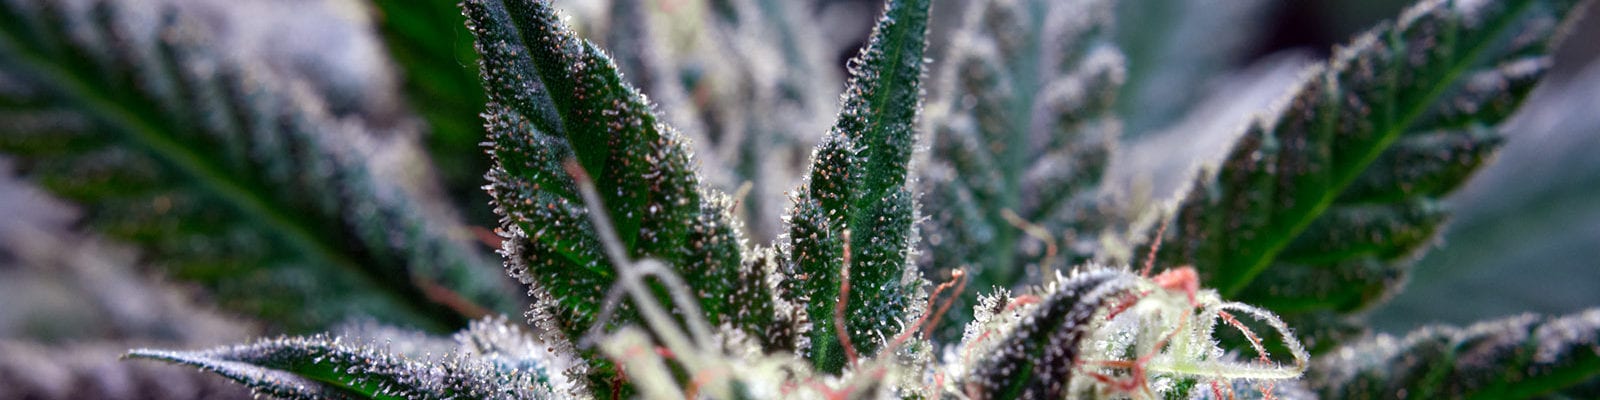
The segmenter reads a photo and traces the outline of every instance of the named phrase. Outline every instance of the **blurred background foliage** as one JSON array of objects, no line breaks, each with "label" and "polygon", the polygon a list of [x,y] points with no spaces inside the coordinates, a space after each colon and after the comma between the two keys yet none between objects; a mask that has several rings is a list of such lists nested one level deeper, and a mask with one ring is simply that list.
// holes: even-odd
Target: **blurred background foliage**
[{"label": "blurred background foliage", "polygon": [[[1457,211],[1440,240],[1424,251],[1404,291],[1366,315],[1378,330],[1399,334],[1429,323],[1461,324],[1519,313],[1568,314],[1600,302],[1600,159],[1600,61],[1600,24],[1588,23],[1558,50],[1555,68],[1508,125],[1509,140],[1496,159],[1447,200]],[[740,213],[760,243],[775,235],[775,222],[813,146],[835,111],[845,61],[863,41],[880,0],[817,0],[779,3],[802,10],[801,15],[758,34],[810,37],[802,55],[750,53],[737,44],[742,27],[729,1],[659,0],[563,1],[580,33],[615,51],[628,77],[659,104],[666,119],[694,138],[709,181],[729,193],[747,193]],[[193,16],[230,51],[310,86],[327,101],[328,111],[400,137],[380,142],[404,154],[426,154],[438,167],[444,186],[424,188],[452,201],[483,239],[497,223],[480,188],[489,161],[480,148],[482,102],[470,39],[452,0],[153,0],[140,3],[174,5]],[[1177,0],[1121,1],[1116,39],[1128,59],[1128,76],[1115,109],[1125,120],[1105,185],[1130,215],[1175,191],[1195,164],[1220,155],[1253,112],[1283,96],[1303,66],[1327,56],[1331,46],[1398,12],[1405,3],[1375,0],[1233,1],[1224,6]],[[16,174],[6,155],[0,153],[0,354],[40,354],[47,351],[84,354],[139,345],[208,346],[271,333],[277,328],[214,309],[202,290],[141,268],[137,250],[87,231],[79,206],[54,198]],[[930,76],[938,76],[947,40],[959,24],[966,0],[941,0],[933,10]],[[631,27],[657,29],[673,46],[665,48],[606,43],[607,31]],[[0,115],[0,135],[26,128],[34,121],[19,115]],[[788,97],[746,104],[741,116],[706,113],[761,96]],[[801,77],[770,63],[773,56],[814,70]],[[143,363],[136,366],[62,367],[165,371],[176,367]],[[650,24],[628,25],[617,10],[643,11]],[[444,54],[461,69],[437,69]],[[0,90],[17,87],[10,77],[0,76]],[[705,76],[734,76],[735,82],[706,81]],[[771,171],[748,168],[749,162],[780,167]],[[746,137],[783,138],[745,144]],[[1590,22],[1600,18],[1600,10],[1590,8]],[[5,377],[0,375],[0,397],[5,397]],[[717,56],[711,49],[735,49]]]}]

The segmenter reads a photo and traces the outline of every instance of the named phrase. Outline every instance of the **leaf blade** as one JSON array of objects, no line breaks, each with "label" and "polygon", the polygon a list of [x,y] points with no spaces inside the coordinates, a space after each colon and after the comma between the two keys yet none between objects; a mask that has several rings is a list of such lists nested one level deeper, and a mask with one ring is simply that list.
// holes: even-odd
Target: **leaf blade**
[{"label": "leaf blade", "polygon": [[[1546,63],[1548,45],[1558,34],[1555,23],[1575,5],[1572,1],[1488,3],[1425,2],[1407,11],[1396,25],[1384,25],[1340,51],[1326,68],[1313,73],[1282,114],[1251,126],[1213,177],[1203,172],[1178,210],[1176,236],[1165,241],[1158,259],[1173,265],[1194,264],[1227,296],[1251,295],[1240,299],[1253,302],[1269,298],[1256,279],[1286,258],[1320,257],[1340,261],[1373,262],[1403,266],[1414,249],[1427,242],[1409,234],[1387,237],[1398,250],[1356,252],[1346,257],[1302,251],[1318,245],[1312,237],[1333,233],[1320,228],[1358,230],[1361,225],[1333,221],[1341,211],[1380,205],[1399,213],[1428,212],[1433,200],[1457,186],[1499,140],[1476,132],[1499,123],[1538,78],[1541,68],[1519,68],[1512,65]],[[1488,96],[1504,106],[1478,108],[1448,116],[1452,107],[1472,97],[1474,82],[1485,74],[1500,77],[1505,85],[1489,85]],[[1362,308],[1384,298],[1397,281],[1373,274],[1363,284],[1378,286],[1378,294],[1338,306],[1341,311]],[[1410,229],[1430,238],[1439,221],[1422,220]],[[1432,154],[1445,147],[1447,156],[1415,158],[1419,145]],[[1437,132],[1451,140],[1431,141],[1422,138]]]},{"label": "leaf blade", "polygon": [[131,350],[123,358],[154,360],[197,367],[249,386],[256,393],[291,399],[340,399],[344,398],[399,399],[496,398],[555,398],[557,389],[551,384],[553,360],[540,358],[535,349],[541,346],[507,325],[505,319],[492,319],[474,323],[451,340],[414,334],[404,336],[388,330],[384,345],[336,336],[284,337],[202,351]]},{"label": "leaf blade", "polygon": [[353,314],[372,313],[387,320],[445,328],[461,324],[485,308],[496,309],[518,302],[493,275],[471,272],[489,264],[467,244],[449,236],[461,227],[445,212],[428,211],[429,199],[365,165],[376,144],[359,128],[339,125],[317,98],[265,74],[217,56],[191,24],[169,10],[157,18],[129,12],[107,1],[76,5],[52,1],[29,6],[0,4],[0,17],[10,21],[0,38],[0,59],[5,73],[25,76],[36,91],[14,99],[20,113],[62,109],[98,128],[9,134],[0,146],[24,156],[27,166],[57,192],[93,206],[89,221],[104,232],[145,245],[171,274],[203,282],[224,295],[226,305],[257,312],[297,330],[324,326]]},{"label": "leaf blade", "polygon": [[[847,356],[833,322],[837,303],[844,299],[845,320],[856,351],[869,355],[885,344],[883,338],[894,336],[894,322],[913,311],[918,283],[908,258],[915,238],[911,225],[916,206],[907,188],[910,154],[915,143],[914,124],[919,111],[923,57],[926,45],[928,0],[895,0],[888,3],[869,40],[851,66],[852,73],[837,122],[814,153],[811,170],[790,214],[790,243],[785,249],[785,286],[793,289],[780,291],[790,303],[805,304],[811,323],[811,348],[801,350],[818,369],[835,374],[843,369]],[[845,278],[851,283],[848,299],[840,293]],[[849,252],[852,256],[847,269],[842,258]]]},{"label": "leaf blade", "polygon": [[[711,325],[728,324],[757,336],[771,328],[772,308],[749,299],[771,298],[771,290],[756,262],[747,259],[742,230],[730,214],[731,200],[703,186],[686,139],[660,119],[644,96],[623,80],[614,62],[594,44],[578,37],[563,25],[550,2],[527,0],[473,0],[462,3],[470,28],[477,36],[484,80],[490,100],[485,117],[489,138],[486,147],[494,162],[488,187],[501,220],[508,270],[526,284],[535,298],[532,320],[546,329],[548,338],[569,350],[589,334],[640,321],[632,303],[608,304],[619,275],[616,263],[633,260],[611,260],[602,249],[600,228],[615,231],[628,258],[660,260],[687,283],[687,288],[706,315],[679,318],[705,318]],[[596,350],[585,349],[591,381],[600,386],[616,385],[612,363]],[[586,204],[566,167],[570,161],[593,179],[601,204]],[[595,227],[589,215],[600,205],[614,226]],[[673,304],[662,287],[657,287],[660,303]],[[601,320],[603,310],[611,310],[612,319]]]},{"label": "leaf blade", "polygon": [[[940,77],[940,96],[932,101],[928,125],[933,134],[931,157],[920,175],[932,223],[926,226],[924,270],[938,277],[961,265],[977,288],[1019,287],[1027,277],[1041,282],[1057,270],[1089,260],[1108,219],[1100,198],[1100,183],[1122,125],[1114,107],[1125,73],[1122,55],[1113,42],[1114,1],[1029,2],[975,1],[948,57],[951,64]],[[970,307],[977,297],[969,292],[954,306],[950,335],[971,318]]]},{"label": "leaf blade", "polygon": [[1566,316],[1552,317],[1526,315],[1479,323],[1465,328],[1436,326],[1419,329],[1401,338],[1384,335],[1353,344],[1316,362],[1308,379],[1312,387],[1324,397],[1339,398],[1383,397],[1398,393],[1429,397],[1475,398],[1529,398],[1600,377],[1600,354],[1594,350],[1600,334],[1600,310],[1591,309]]}]

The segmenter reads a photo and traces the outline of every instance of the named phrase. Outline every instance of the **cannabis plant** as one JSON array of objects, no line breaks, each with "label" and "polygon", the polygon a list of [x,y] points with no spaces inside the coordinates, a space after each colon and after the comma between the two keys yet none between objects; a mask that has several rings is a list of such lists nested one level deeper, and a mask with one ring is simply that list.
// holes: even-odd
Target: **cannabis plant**
[{"label": "cannabis plant", "polygon": [[[1110,168],[1127,128],[1141,132],[1172,120],[1173,98],[1148,94],[1161,72],[1116,22],[1136,13],[1109,0],[973,0],[930,71],[929,0],[889,0],[849,69],[831,126],[817,103],[832,86],[824,45],[807,36],[803,4],[757,0],[688,2],[688,24],[646,0],[612,2],[605,18],[584,19],[587,41],[548,0],[375,1],[385,42],[407,76],[405,88],[431,132],[425,153],[409,128],[341,115],[315,87],[210,41],[204,21],[177,8],[133,6],[114,0],[0,2],[0,105],[7,117],[0,145],[38,185],[87,207],[85,223],[101,236],[139,245],[150,269],[191,283],[218,306],[258,317],[281,336],[206,350],[133,349],[123,356],[197,367],[278,398],[1362,398],[1515,398],[1590,391],[1600,370],[1600,309],[1554,317],[1526,315],[1461,327],[1433,326],[1402,337],[1365,334],[1361,314],[1400,290],[1413,260],[1435,237],[1450,210],[1441,203],[1513,135],[1501,128],[1552,66],[1552,52],[1586,4],[1576,0],[1425,1],[1336,49],[1330,60],[1303,70],[1282,102],[1256,112],[1219,157],[1182,172],[1191,182],[1171,197],[1119,188]],[[499,226],[473,230],[475,193],[440,197],[438,187],[481,187]],[[163,374],[123,374],[139,388],[210,384]],[[16,380],[24,399],[48,395],[28,392],[24,363],[0,363],[0,383]],[[781,165],[794,148],[808,148],[798,169]],[[495,248],[505,268],[495,268],[486,247]]]}]

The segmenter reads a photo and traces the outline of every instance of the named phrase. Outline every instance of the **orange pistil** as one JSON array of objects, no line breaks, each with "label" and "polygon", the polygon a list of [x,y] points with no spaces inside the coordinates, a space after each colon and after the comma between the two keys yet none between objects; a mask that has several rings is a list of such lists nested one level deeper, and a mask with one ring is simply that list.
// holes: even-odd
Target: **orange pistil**
[{"label": "orange pistil", "polygon": [[843,249],[843,268],[842,268],[840,289],[834,310],[833,320],[835,333],[844,349],[849,365],[855,365],[859,357],[852,343],[846,324],[845,313],[849,297],[851,256],[851,233],[846,229],[843,233],[844,244]]}]

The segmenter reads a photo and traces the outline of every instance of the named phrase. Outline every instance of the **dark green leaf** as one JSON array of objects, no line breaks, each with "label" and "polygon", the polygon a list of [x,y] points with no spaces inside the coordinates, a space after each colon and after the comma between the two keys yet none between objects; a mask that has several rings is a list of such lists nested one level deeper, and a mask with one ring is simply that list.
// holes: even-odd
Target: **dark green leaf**
[{"label": "dark green leaf", "polygon": [[506,325],[503,318],[476,323],[456,337],[458,343],[416,335],[387,335],[381,343],[323,335],[265,340],[249,345],[232,346],[203,351],[171,351],[140,349],[129,352],[127,357],[159,360],[198,367],[244,384],[259,394],[289,399],[554,399],[562,388],[552,384],[557,360],[540,357],[543,345],[530,340],[517,328]]},{"label": "dark green leaf", "polygon": [[[743,237],[729,213],[731,205],[726,197],[703,188],[683,137],[660,121],[638,91],[623,82],[610,58],[591,43],[578,38],[562,25],[549,2],[528,0],[474,0],[463,3],[471,30],[477,35],[490,102],[485,116],[489,133],[488,151],[495,161],[488,188],[501,215],[509,269],[527,285],[536,298],[533,318],[574,343],[598,324],[633,322],[632,306],[619,307],[620,322],[596,320],[617,277],[615,262],[604,257],[598,234],[574,180],[563,167],[570,159],[592,176],[605,210],[629,257],[658,259],[675,270],[689,285],[711,325],[727,323],[757,335],[773,328],[768,308],[773,298],[761,271],[745,271]],[[590,360],[603,367],[606,362],[597,358]]]},{"label": "dark green leaf", "polygon": [[1466,328],[1437,326],[1420,329],[1400,338],[1384,335],[1346,346],[1318,360],[1308,378],[1311,386],[1325,398],[1361,399],[1372,398],[1459,398],[1492,399],[1526,398],[1548,393],[1600,377],[1600,308],[1558,318],[1527,315],[1480,323]]},{"label": "dark green leaf", "polygon": [[[922,173],[931,223],[924,228],[929,255],[923,269],[942,277],[955,268],[967,268],[974,288],[1015,287],[1028,275],[1036,282],[1060,269],[1086,261],[1093,253],[1108,211],[1099,205],[1099,184],[1121,127],[1112,107],[1124,75],[1121,55],[1111,41],[1114,4],[1110,0],[1054,1],[975,1],[953,46],[929,120],[934,136],[930,161]],[[972,294],[966,294],[953,308],[951,334],[971,318]],[[1040,227],[1030,234],[1024,224]]]},{"label": "dark green leaf", "polygon": [[1559,22],[1575,2],[1527,0],[1500,2],[1425,2],[1405,12],[1397,22],[1383,25],[1340,50],[1325,68],[1311,75],[1279,116],[1252,125],[1214,174],[1202,174],[1179,209],[1176,222],[1158,258],[1168,265],[1193,264],[1224,294],[1289,315],[1324,310],[1347,312],[1362,309],[1388,296],[1404,279],[1411,256],[1431,239],[1446,214],[1438,200],[1461,183],[1502,141],[1495,127],[1512,112],[1549,65],[1548,47]]},{"label": "dark green leaf", "polygon": [[[822,48],[823,37],[811,28],[833,22],[814,18],[809,2],[788,0],[746,0],[711,3],[698,0],[679,6],[665,6],[654,1],[620,0],[611,2],[605,48],[612,53],[624,75],[659,105],[663,118],[693,140],[707,183],[727,193],[744,193],[735,212],[742,220],[751,239],[764,243],[778,237],[788,192],[800,181],[809,153],[832,120],[841,86],[834,58]],[[739,192],[748,183],[748,192]]]},{"label": "dark green leaf", "polygon": [[[1590,290],[1600,279],[1600,270],[1593,262],[1600,258],[1600,233],[1591,228],[1600,226],[1600,160],[1589,151],[1600,146],[1600,115],[1588,101],[1600,92],[1600,64],[1591,63],[1575,75],[1562,78],[1559,60],[1550,77],[1532,93],[1520,112],[1501,129],[1512,137],[1489,165],[1446,199],[1454,211],[1441,241],[1418,261],[1403,291],[1374,311],[1370,318],[1375,328],[1390,331],[1411,330],[1421,320],[1464,325],[1477,320],[1532,310],[1538,312],[1568,312],[1600,304],[1600,291]],[[1575,26],[1574,37],[1598,37],[1600,26],[1590,16]],[[1591,36],[1575,36],[1586,29]],[[1600,10],[1590,6],[1590,15]]]},{"label": "dark green leaf", "polygon": [[388,321],[444,329],[458,327],[484,312],[513,310],[520,301],[487,260],[461,239],[466,233],[450,213],[400,179],[378,173],[370,161],[381,145],[365,128],[328,116],[321,101],[296,84],[214,54],[197,29],[168,11],[159,18],[109,2],[74,3],[54,0],[0,4],[0,68],[34,89],[5,99],[6,112],[62,117],[70,123],[0,137],[0,149],[21,156],[24,171],[57,194],[88,205],[90,223],[109,236],[142,244],[153,263],[178,277],[202,282],[217,292],[222,303],[300,329],[322,327],[355,315],[373,315]]},{"label": "dark green leaf", "polygon": [[[921,282],[909,258],[915,238],[912,222],[916,214],[914,200],[907,188],[909,158],[916,141],[914,130],[920,105],[928,0],[891,0],[863,50],[851,63],[852,75],[837,122],[813,155],[812,169],[790,215],[785,284],[790,301],[805,305],[811,325],[810,348],[802,351],[820,371],[836,373],[845,367],[847,356],[833,322],[846,270],[850,289],[844,312],[848,334],[858,353],[871,355],[902,328],[901,319],[910,314]],[[846,251],[852,255],[847,270],[844,263]]]}]

